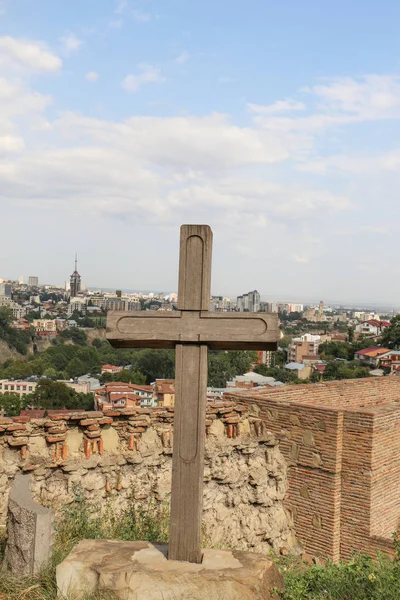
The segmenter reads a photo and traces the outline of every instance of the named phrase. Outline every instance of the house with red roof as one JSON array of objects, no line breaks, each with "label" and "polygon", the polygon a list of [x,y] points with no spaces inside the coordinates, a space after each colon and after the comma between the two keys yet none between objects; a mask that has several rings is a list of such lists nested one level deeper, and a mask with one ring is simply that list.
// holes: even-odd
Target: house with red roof
[{"label": "house with red roof", "polygon": [[123,369],[123,367],[111,365],[112,364],[103,364],[101,368],[101,372],[102,374],[105,373],[115,374],[121,372]]},{"label": "house with red roof", "polygon": [[359,361],[366,366],[373,368],[375,368],[379,365],[380,359],[382,356],[389,352],[389,349],[378,346],[375,346],[367,348],[355,352],[354,359]]},{"label": "house with red roof", "polygon": [[108,382],[103,388],[99,388],[95,393],[95,408],[102,411],[117,408],[140,407],[140,396],[137,394],[133,384],[121,382]]}]

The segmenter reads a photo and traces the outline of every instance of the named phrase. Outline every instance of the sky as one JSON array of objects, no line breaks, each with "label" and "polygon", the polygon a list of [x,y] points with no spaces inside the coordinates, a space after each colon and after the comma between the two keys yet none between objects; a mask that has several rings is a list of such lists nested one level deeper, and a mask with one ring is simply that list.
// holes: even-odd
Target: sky
[{"label": "sky", "polygon": [[88,286],[124,289],[176,291],[180,224],[208,223],[214,231],[212,294],[233,296],[256,288],[266,298],[294,301],[323,300],[400,303],[399,251],[400,129],[400,3],[396,0],[280,0],[67,0],[0,0],[0,278],[37,275],[42,283],[64,283],[72,272],[77,251],[82,279]]}]

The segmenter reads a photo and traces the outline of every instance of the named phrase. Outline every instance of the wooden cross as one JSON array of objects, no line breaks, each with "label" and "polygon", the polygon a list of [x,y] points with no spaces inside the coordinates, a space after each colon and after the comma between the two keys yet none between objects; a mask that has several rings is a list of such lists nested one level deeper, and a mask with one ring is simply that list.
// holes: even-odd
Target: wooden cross
[{"label": "wooden cross", "polygon": [[175,402],[170,531],[168,559],[198,563],[202,561],[201,544],[205,427],[207,387],[207,348],[222,350],[238,349],[247,350],[276,350],[280,334],[277,314],[261,313],[209,313],[211,279],[212,230],[207,225],[183,225],[181,229],[178,298],[178,311],[168,313],[148,312],[109,312],[107,320],[107,338],[113,346],[121,348],[176,348],[175,385],[176,391]]}]

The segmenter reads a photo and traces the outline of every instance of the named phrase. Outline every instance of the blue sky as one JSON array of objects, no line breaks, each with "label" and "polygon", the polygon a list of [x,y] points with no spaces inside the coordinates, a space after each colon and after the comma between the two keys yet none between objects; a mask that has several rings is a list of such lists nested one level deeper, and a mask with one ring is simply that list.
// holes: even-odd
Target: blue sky
[{"label": "blue sky", "polygon": [[0,204],[1,210],[0,277],[38,275],[43,282],[63,283],[71,272],[75,250],[79,253],[81,275],[89,286],[176,290],[179,225],[185,222],[208,222],[214,231],[213,293],[232,295],[256,288],[267,297],[291,300],[381,301],[400,305],[397,272],[400,165],[400,39],[398,35],[400,4],[394,0],[311,1],[225,0],[198,3],[181,0],[0,0]]}]

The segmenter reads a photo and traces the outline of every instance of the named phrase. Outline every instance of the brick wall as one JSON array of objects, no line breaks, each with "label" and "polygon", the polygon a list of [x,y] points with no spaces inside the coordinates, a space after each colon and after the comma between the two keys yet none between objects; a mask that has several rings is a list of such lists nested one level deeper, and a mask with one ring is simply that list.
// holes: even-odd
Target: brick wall
[{"label": "brick wall", "polygon": [[391,536],[400,524],[400,378],[388,377],[327,382],[323,384],[287,386],[266,390],[228,393],[227,399],[241,402],[258,414],[280,441],[280,446],[289,466],[289,487],[285,502],[293,517],[296,534],[308,552],[337,560],[349,557],[354,550],[370,552],[391,550]]}]

